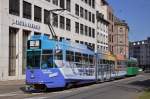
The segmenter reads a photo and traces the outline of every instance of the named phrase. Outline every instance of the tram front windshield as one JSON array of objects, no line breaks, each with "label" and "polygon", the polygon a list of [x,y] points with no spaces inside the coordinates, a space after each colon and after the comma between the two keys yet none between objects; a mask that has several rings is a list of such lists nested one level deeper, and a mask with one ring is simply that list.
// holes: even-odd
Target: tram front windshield
[{"label": "tram front windshield", "polygon": [[43,50],[42,53],[41,67],[41,69],[53,68],[54,67],[53,60],[53,50]]},{"label": "tram front windshield", "polygon": [[27,54],[27,66],[29,69],[38,68],[36,69],[40,68],[40,63],[41,55],[41,51],[28,51]]}]

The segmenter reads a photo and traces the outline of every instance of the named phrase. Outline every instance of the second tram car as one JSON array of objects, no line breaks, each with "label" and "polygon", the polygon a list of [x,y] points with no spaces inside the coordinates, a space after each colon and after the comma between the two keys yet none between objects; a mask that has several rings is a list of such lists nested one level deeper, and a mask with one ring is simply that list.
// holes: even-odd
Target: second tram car
[{"label": "second tram car", "polygon": [[139,69],[137,59],[135,58],[130,58],[127,62],[127,76],[134,76],[138,74],[139,73]]}]

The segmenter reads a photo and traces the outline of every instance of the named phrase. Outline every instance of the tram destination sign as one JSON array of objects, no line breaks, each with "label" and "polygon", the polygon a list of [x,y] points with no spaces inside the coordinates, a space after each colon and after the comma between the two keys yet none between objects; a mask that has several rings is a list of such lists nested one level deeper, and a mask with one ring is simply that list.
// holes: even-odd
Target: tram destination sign
[{"label": "tram destination sign", "polygon": [[41,41],[39,40],[29,40],[28,43],[28,49],[40,49],[41,47]]}]

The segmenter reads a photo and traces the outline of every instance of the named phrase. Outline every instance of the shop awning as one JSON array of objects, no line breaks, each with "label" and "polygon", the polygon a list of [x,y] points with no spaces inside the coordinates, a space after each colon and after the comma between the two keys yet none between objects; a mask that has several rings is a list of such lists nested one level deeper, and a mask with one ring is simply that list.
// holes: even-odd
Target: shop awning
[{"label": "shop awning", "polygon": [[106,59],[108,60],[115,61],[116,59],[115,55],[114,55],[109,52],[107,52],[106,55]]}]

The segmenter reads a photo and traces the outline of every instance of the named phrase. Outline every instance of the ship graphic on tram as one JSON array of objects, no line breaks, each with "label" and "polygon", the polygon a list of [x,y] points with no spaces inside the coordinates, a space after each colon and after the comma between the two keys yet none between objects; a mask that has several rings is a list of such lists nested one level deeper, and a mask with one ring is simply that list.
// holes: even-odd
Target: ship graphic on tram
[{"label": "ship graphic on tram", "polygon": [[113,79],[117,77],[124,77],[126,74],[126,70],[121,71],[116,71],[115,66],[115,60],[107,60],[102,56],[107,56],[99,53],[95,53],[85,45],[76,43],[69,41],[64,40],[60,41],[50,39],[46,36],[42,35],[33,35],[29,41],[28,39],[27,59],[26,80],[26,84],[29,85],[33,86],[36,88],[42,87],[51,88],[56,88],[65,87],[71,85],[76,85],[93,82],[100,81],[109,80],[113,78]]}]

